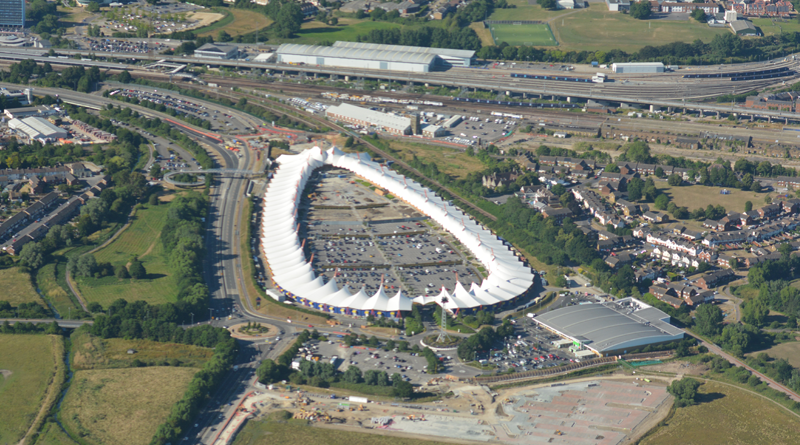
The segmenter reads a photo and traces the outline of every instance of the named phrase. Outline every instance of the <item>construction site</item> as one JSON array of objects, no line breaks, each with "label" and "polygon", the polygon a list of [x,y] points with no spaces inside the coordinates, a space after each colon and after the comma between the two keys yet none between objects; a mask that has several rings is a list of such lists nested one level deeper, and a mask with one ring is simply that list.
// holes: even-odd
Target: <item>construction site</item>
[{"label": "construction site", "polygon": [[251,392],[241,402],[237,414],[220,434],[217,444],[226,444],[247,418],[258,418],[277,410],[288,410],[295,419],[305,420],[317,426],[360,431],[369,430],[376,434],[443,440],[461,443],[498,442],[521,444],[571,444],[621,445],[630,443],[664,418],[672,404],[666,389],[666,382],[641,380],[633,376],[615,376],[581,380],[570,383],[549,383],[495,391],[487,387],[436,379],[426,386],[446,391],[447,397],[430,403],[376,401],[361,397],[338,397],[334,391],[316,388],[310,393],[288,385],[260,386],[264,390]]}]

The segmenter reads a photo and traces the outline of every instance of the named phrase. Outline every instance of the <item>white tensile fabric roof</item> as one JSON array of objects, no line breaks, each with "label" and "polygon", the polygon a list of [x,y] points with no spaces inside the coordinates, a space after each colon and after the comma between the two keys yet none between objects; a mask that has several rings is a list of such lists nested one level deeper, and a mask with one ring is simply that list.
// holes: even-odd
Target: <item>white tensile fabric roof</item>
[{"label": "white tensile fabric roof", "polygon": [[[424,303],[436,301],[441,305],[441,297],[446,297],[445,308],[452,311],[496,304],[513,298],[527,290],[533,282],[533,273],[513,253],[508,247],[488,230],[420,184],[374,162],[365,153],[347,154],[334,147],[324,153],[318,146],[296,155],[281,155],[277,160],[279,167],[265,192],[261,242],[275,281],[280,287],[294,296],[320,304],[356,310],[395,311],[410,311],[413,301]],[[418,296],[412,299],[400,292],[390,298],[382,288],[373,295],[366,294],[363,288],[354,294],[345,286],[340,289],[334,279],[326,283],[323,278],[316,276],[310,263],[305,257],[298,235],[297,210],[303,190],[313,170],[328,165],[349,170],[407,202],[451,232],[489,270],[489,276],[481,283],[472,283],[468,289],[458,283],[452,293],[445,290],[437,297]]]}]

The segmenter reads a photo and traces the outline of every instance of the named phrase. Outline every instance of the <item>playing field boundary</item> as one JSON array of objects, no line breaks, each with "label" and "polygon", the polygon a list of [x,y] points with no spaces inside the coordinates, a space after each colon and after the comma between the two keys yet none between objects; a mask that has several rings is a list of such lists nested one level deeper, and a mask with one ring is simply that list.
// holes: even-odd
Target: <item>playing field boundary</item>
[{"label": "playing field boundary", "polygon": [[493,41],[495,45],[499,45],[501,43],[495,34],[494,26],[521,26],[528,25],[545,27],[552,41],[545,45],[539,45],[531,43],[513,42],[506,42],[510,45],[515,46],[527,46],[548,47],[559,46],[559,43],[554,34],[551,27],[547,22],[526,20],[515,21],[511,20],[488,20],[483,22],[484,27],[489,30]]}]

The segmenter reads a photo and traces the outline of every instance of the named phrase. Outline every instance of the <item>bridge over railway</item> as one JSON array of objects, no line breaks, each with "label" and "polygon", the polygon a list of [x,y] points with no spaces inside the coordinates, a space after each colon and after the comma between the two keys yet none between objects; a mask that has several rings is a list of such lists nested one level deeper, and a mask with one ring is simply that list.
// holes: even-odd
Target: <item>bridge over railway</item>
[{"label": "bridge over railway", "polygon": [[200,175],[211,174],[227,176],[233,178],[240,178],[262,174],[262,173],[249,170],[227,169],[207,169],[203,170],[187,170],[170,172],[164,175],[164,181],[170,184],[178,186],[196,186],[202,184],[199,182],[191,182],[193,183],[176,181],[172,179],[173,176],[181,174],[193,174]]}]

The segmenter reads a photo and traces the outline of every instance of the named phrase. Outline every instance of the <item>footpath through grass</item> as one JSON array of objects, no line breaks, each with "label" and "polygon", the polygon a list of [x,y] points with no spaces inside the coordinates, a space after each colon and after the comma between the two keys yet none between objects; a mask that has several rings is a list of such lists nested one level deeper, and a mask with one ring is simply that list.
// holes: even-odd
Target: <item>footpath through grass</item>
[{"label": "footpath through grass", "polygon": [[157,304],[176,301],[178,289],[176,281],[173,277],[164,256],[160,235],[165,222],[169,205],[163,204],[155,206],[144,206],[135,212],[132,224],[107,246],[94,253],[98,262],[110,262],[114,267],[128,264],[133,256],[138,256],[147,271],[146,278],[137,280],[131,279],[119,279],[113,276],[100,278],[88,277],[75,277],[81,293],[87,302],[97,302],[106,307],[119,298],[129,301],[143,300],[153,304]]},{"label": "footpath through grass", "polygon": [[136,368],[85,370],[75,372],[73,380],[62,405],[60,419],[73,437],[80,437],[90,445],[148,445],[160,424],[168,417],[173,405],[181,399],[191,379],[198,369],[177,367],[145,367]]},{"label": "footpath through grass", "polygon": [[30,335],[0,334],[0,371],[5,371],[0,374],[0,444],[16,444],[24,435],[33,422],[42,404],[46,389],[54,373],[55,363],[51,337],[44,335]]},{"label": "footpath through grass", "polygon": [[684,408],[678,408],[673,417],[639,443],[643,445],[737,445],[760,444],[781,445],[797,444],[800,436],[800,419],[761,397],[746,392],[740,389],[715,382],[706,382],[699,389],[699,404]]}]

